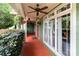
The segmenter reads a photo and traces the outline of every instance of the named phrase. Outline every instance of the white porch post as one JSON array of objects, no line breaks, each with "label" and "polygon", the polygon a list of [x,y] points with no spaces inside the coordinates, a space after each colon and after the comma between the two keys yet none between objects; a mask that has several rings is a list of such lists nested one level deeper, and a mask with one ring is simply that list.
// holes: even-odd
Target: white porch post
[{"label": "white porch post", "polygon": [[71,4],[72,11],[71,12],[71,20],[70,18],[71,24],[71,33],[70,31],[71,35],[71,39],[70,37],[71,41],[70,50],[70,55],[72,56],[76,56],[76,4],[74,3],[75,4]]},{"label": "white porch post", "polygon": [[24,27],[25,36],[27,39],[27,23],[26,23],[22,26]]},{"label": "white porch post", "polygon": [[27,33],[27,23],[25,23],[24,26],[25,36]]},{"label": "white porch post", "polygon": [[23,30],[23,24],[21,24],[21,30]]},{"label": "white porch post", "polygon": [[17,24],[16,27],[16,29],[19,29],[19,26],[18,28],[19,24]]}]

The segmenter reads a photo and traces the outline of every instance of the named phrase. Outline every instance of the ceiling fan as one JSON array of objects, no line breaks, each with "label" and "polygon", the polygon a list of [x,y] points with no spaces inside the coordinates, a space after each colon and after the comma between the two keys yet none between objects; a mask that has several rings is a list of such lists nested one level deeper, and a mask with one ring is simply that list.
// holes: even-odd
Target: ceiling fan
[{"label": "ceiling fan", "polygon": [[31,13],[36,12],[36,16],[39,16],[39,12],[40,13],[48,14],[48,12],[41,11],[47,9],[49,7],[46,6],[42,8],[39,8],[39,4],[36,4],[36,8],[34,8],[30,6],[27,6],[30,8],[34,10],[35,11],[28,12],[26,13]]}]

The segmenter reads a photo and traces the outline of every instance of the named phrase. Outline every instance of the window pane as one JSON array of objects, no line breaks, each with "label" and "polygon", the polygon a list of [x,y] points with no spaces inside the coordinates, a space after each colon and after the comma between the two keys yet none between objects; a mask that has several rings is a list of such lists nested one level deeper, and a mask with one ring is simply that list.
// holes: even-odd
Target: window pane
[{"label": "window pane", "polygon": [[47,23],[45,23],[45,25],[44,32],[45,30],[44,35],[44,39],[47,43],[48,42],[48,38],[47,29]]},{"label": "window pane", "polygon": [[53,18],[53,22],[52,26],[53,24],[52,31],[52,41],[53,39],[52,44],[53,42],[52,47],[56,48],[55,47],[55,20]]},{"label": "window pane", "polygon": [[62,53],[65,55],[70,55],[70,15],[68,14],[69,15],[62,16]]},{"label": "window pane", "polygon": [[49,42],[49,45],[51,45],[51,33],[52,25],[52,21],[50,19],[49,24],[49,40],[48,38]]}]

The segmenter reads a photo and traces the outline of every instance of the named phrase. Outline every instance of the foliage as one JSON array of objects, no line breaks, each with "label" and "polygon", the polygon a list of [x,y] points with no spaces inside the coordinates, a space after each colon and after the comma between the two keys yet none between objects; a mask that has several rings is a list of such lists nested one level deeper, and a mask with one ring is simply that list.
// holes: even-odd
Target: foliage
[{"label": "foliage", "polygon": [[69,28],[70,24],[69,16],[66,16],[62,18],[62,28],[67,29],[65,28]]},{"label": "foliage", "polygon": [[14,15],[10,14],[11,9],[12,9],[10,5],[6,3],[4,4],[5,3],[0,3],[0,29],[3,29],[13,26],[14,22],[13,20],[13,16]]},{"label": "foliage", "polygon": [[11,31],[4,33],[1,35],[0,36],[0,55],[5,56],[16,56],[20,55],[23,43],[24,36],[24,32],[22,31],[13,31],[9,30]]},{"label": "foliage", "polygon": [[18,15],[14,17],[14,24],[21,23],[21,22],[23,19],[23,17],[19,15]]},{"label": "foliage", "polygon": [[11,14],[4,14],[6,15],[1,15],[0,18],[0,29],[4,28],[3,29],[10,27],[14,24],[13,17]]},{"label": "foliage", "polygon": [[12,9],[10,5],[7,3],[0,3],[0,14],[9,13],[10,13],[11,9]]}]

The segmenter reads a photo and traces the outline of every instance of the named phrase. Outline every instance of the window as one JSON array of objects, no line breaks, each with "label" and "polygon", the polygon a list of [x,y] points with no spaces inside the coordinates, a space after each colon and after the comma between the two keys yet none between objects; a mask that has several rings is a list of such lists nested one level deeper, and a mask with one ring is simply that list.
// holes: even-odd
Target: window
[{"label": "window", "polygon": [[48,41],[48,34],[47,27],[47,23],[45,23],[44,26],[45,26],[44,29],[44,39],[47,43]]},{"label": "window", "polygon": [[53,20],[50,20],[46,23],[44,25],[44,41],[53,48],[55,48],[55,19],[51,19]]},{"label": "window", "polygon": [[57,14],[70,8],[70,4],[67,4],[67,5],[58,10],[57,9]]},{"label": "window", "polygon": [[57,51],[61,54],[68,56],[70,55],[70,14],[65,15],[60,17],[58,17],[57,22]]},{"label": "window", "polygon": [[70,55],[70,14],[62,16],[62,53],[65,55]]},{"label": "window", "polygon": [[51,45],[51,32],[52,28],[51,30],[52,26],[52,23],[50,19],[49,23],[49,27],[48,25],[49,29],[48,27],[49,35],[48,33],[49,39],[48,38],[49,41],[49,45]]},{"label": "window", "polygon": [[52,47],[55,48],[55,19],[53,19],[52,22],[53,23],[52,26]]},{"label": "window", "polygon": [[[46,21],[44,25],[44,40],[45,42],[44,43],[46,43],[46,44],[51,50],[59,54],[58,55],[60,54],[60,55],[64,55],[64,56],[70,56],[70,52],[72,52],[70,50],[71,39],[70,39],[71,36],[70,36],[70,26],[72,26],[70,25],[71,22],[70,22],[70,17],[71,17],[70,10],[66,11],[69,12],[69,14],[65,13],[63,11],[65,11],[70,8],[70,4],[65,4],[65,6],[61,7],[59,10],[56,10],[54,12],[57,13],[56,15],[54,13],[49,14],[49,17],[53,18],[53,19],[48,18],[48,20],[45,20]],[[60,13],[61,11],[63,14]],[[60,14],[58,14],[59,12]],[[51,17],[52,15],[53,17]],[[55,15],[55,16],[54,15]],[[56,17],[55,16],[56,16]]]}]

